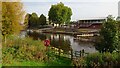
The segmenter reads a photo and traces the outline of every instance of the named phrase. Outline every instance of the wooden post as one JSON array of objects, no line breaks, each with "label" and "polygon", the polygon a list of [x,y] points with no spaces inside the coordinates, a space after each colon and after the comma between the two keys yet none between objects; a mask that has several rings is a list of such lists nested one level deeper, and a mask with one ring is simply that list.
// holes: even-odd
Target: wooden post
[{"label": "wooden post", "polygon": [[60,57],[60,47],[58,51],[59,51],[59,59]]},{"label": "wooden post", "polygon": [[71,61],[73,58],[73,50],[71,48]]},{"label": "wooden post", "polygon": [[76,56],[76,50],[75,52],[75,58]]},{"label": "wooden post", "polygon": [[79,51],[80,53],[79,52],[81,58],[82,55],[81,50]]},{"label": "wooden post", "polygon": [[49,46],[47,47],[48,57],[48,62],[49,60],[49,52],[50,54],[49,50]]},{"label": "wooden post", "polygon": [[84,48],[82,51],[82,56],[84,56]]},{"label": "wooden post", "polygon": [[[59,59],[60,57],[60,45],[62,44],[59,44]],[[59,43],[61,43],[60,38],[60,34],[59,37]]]}]

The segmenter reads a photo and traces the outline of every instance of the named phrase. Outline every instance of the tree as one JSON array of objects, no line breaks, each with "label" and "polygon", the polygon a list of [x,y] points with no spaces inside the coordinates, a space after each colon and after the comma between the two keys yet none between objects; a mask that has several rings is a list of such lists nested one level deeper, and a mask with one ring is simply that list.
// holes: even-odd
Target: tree
[{"label": "tree", "polygon": [[[2,16],[1,18],[2,12],[2,7],[0,9],[0,34],[2,31]],[[0,1],[0,6],[2,6],[2,1],[1,3]]]},{"label": "tree", "polygon": [[114,50],[118,50],[118,41],[119,43],[118,36],[118,32],[117,23],[112,16],[108,16],[107,20],[104,22],[100,32],[100,37],[101,35],[100,41],[95,44],[96,48],[99,52],[113,52]]},{"label": "tree", "polygon": [[8,34],[18,34],[22,28],[23,27],[19,24],[22,23],[24,16],[23,18],[24,14],[23,5],[21,2],[2,2],[2,34],[5,38]]},{"label": "tree", "polygon": [[64,4],[60,2],[61,3],[59,3],[56,5],[52,5],[50,9],[48,14],[49,18],[49,21],[51,21],[56,24],[60,24],[58,25],[65,23],[69,23],[71,19],[72,13],[72,12],[71,8],[70,8],[66,6],[64,6]]},{"label": "tree", "polygon": [[36,13],[32,13],[29,19],[30,27],[33,26],[31,27],[36,27],[38,24],[38,15]]},{"label": "tree", "polygon": [[29,28],[30,24],[29,21],[30,23],[30,18],[31,16],[28,12],[25,16],[24,23],[25,27],[23,28]]},{"label": "tree", "polygon": [[116,19],[117,21],[118,32],[119,34],[118,33],[119,37],[119,47],[118,47],[120,51],[120,17],[119,17]]},{"label": "tree", "polygon": [[46,18],[42,13],[39,18],[39,22],[41,26],[42,24],[42,26],[48,24],[46,22]]}]

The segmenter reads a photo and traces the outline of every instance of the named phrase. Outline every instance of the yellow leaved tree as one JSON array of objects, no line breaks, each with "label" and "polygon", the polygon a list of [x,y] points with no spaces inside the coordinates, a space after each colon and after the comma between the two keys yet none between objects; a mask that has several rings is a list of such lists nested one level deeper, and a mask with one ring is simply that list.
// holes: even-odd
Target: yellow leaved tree
[{"label": "yellow leaved tree", "polygon": [[16,35],[17,34],[20,32],[21,29],[22,31],[22,27],[21,23],[23,22],[25,10],[24,12],[23,8],[23,4],[20,2],[2,2],[2,34],[4,38],[4,40],[6,40],[6,36],[12,34]]}]

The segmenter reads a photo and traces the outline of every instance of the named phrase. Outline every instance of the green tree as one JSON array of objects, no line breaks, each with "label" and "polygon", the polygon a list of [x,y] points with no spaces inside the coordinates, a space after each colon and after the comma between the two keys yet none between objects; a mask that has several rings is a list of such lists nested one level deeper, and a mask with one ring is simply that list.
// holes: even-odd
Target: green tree
[{"label": "green tree", "polygon": [[42,26],[47,24],[46,19],[46,18],[42,13],[39,18],[39,24],[42,25]]},{"label": "green tree", "polygon": [[24,12],[23,8],[23,4],[20,2],[2,2],[2,34],[4,37],[4,38],[9,34],[18,34],[22,28],[23,27],[19,24],[23,22],[23,18],[25,17],[23,17],[25,12]]},{"label": "green tree", "polygon": [[102,27],[100,33],[101,36],[100,41],[95,44],[96,48],[99,52],[113,52],[114,50],[118,50],[118,41],[119,43],[118,36],[118,32],[117,23],[112,16],[108,16],[107,20],[104,22]]},{"label": "green tree", "polygon": [[118,31],[119,35],[118,33],[119,37],[119,47],[118,47],[120,51],[120,17],[119,17],[115,20],[117,20],[117,25],[118,29],[119,33]]},{"label": "green tree", "polygon": [[56,24],[60,24],[58,25],[65,23],[69,23],[71,19],[72,13],[72,12],[71,8],[70,8],[66,6],[64,6],[64,4],[60,2],[61,3],[55,4],[57,5],[52,5],[50,9],[48,14],[49,18],[49,21],[51,21]]},{"label": "green tree", "polygon": [[38,15],[36,13],[32,13],[29,19],[30,19],[29,24],[30,22],[30,26],[35,27],[38,25]]}]

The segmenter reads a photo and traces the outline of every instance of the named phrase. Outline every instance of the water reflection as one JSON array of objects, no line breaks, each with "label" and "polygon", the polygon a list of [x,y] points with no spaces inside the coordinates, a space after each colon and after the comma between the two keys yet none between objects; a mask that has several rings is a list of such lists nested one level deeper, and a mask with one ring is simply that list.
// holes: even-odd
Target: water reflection
[{"label": "water reflection", "polygon": [[31,33],[29,33],[27,34],[35,40],[39,40],[37,39],[44,40],[48,37],[44,34],[42,34],[35,32]]},{"label": "water reflection", "polygon": [[54,34],[40,33],[32,32],[34,33],[29,33],[29,36],[33,38],[34,40],[38,40],[39,39],[43,41],[44,40],[48,38],[49,39],[50,39],[51,44],[50,42],[51,46],[52,46],[63,49],[64,51],[68,51],[72,48],[73,51],[79,51],[83,49],[84,49],[86,53],[87,52],[91,53],[96,52],[96,51],[95,47],[94,47],[92,42],[85,42],[76,40],[75,41],[73,36],[58,34]]},{"label": "water reflection", "polygon": [[65,39],[63,35],[51,35],[50,41],[51,39],[51,45],[58,48],[63,49],[65,51],[69,51],[70,49],[71,44],[70,46],[70,40],[69,39]]}]

